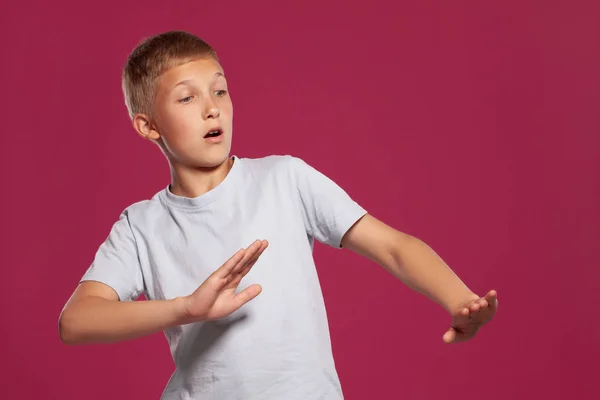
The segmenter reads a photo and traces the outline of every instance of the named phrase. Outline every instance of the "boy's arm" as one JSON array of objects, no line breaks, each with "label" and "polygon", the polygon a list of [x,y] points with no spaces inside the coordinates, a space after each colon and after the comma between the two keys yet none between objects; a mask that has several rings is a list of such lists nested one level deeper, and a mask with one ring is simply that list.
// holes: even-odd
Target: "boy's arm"
[{"label": "boy's arm", "polygon": [[59,332],[61,340],[66,344],[109,343],[129,340],[158,332],[170,327],[196,322],[221,318],[230,314],[261,293],[260,285],[252,285],[240,292],[235,292],[242,279],[250,270],[268,245],[267,241],[256,241],[246,249],[241,249],[211,275],[190,295],[170,300],[120,301],[116,291],[106,284],[94,281],[87,281],[80,284],[65,306],[59,318]]},{"label": "boy's arm", "polygon": [[59,318],[59,332],[62,342],[66,344],[108,343],[128,340],[152,334],[167,328],[181,324],[183,316],[182,298],[162,301],[120,301],[116,292],[109,286],[103,283],[94,281],[86,281],[79,285],[67,303]]},{"label": "boy's arm", "polygon": [[377,263],[386,269],[409,287],[444,307],[454,318],[452,326],[444,336],[444,341],[449,343],[458,340],[466,340],[471,338],[483,324],[488,323],[495,313],[497,305],[496,292],[491,290],[485,297],[481,298],[470,290],[434,251],[420,239],[398,231],[368,214],[358,221],[342,238],[342,247],[347,248]]}]

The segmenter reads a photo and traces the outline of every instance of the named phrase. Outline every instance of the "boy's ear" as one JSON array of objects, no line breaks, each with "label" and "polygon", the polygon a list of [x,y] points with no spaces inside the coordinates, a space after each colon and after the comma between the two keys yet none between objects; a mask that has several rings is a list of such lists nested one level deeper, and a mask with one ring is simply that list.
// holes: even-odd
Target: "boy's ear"
[{"label": "boy's ear", "polygon": [[133,126],[140,136],[141,136],[145,139],[152,140],[156,140],[160,138],[160,134],[156,129],[150,118],[145,114],[136,114],[132,120]]}]

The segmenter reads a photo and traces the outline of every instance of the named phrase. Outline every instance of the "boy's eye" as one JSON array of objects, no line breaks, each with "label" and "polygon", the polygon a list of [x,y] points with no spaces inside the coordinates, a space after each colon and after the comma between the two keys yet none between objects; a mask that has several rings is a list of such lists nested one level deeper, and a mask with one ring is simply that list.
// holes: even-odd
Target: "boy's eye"
[{"label": "boy's eye", "polygon": [[184,103],[185,104],[190,102],[193,98],[193,96],[188,96],[179,100],[180,103]]},{"label": "boy's eye", "polygon": [[215,95],[219,97],[225,96],[224,95],[228,92],[225,90],[217,90],[216,92],[215,90]]}]

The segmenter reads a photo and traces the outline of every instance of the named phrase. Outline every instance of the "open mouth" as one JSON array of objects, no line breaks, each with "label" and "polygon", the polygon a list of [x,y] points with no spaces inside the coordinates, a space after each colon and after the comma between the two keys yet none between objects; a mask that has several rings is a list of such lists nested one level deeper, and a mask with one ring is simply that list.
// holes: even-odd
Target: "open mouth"
[{"label": "open mouth", "polygon": [[220,136],[224,133],[223,132],[222,128],[218,127],[209,131],[204,137],[205,138],[212,138]]}]

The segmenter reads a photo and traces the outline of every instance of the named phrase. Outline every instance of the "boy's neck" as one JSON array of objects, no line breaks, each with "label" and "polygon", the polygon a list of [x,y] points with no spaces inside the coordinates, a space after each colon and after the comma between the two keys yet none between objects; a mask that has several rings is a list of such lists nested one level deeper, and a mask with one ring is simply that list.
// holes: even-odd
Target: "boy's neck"
[{"label": "boy's neck", "polygon": [[225,178],[233,165],[234,159],[230,157],[217,167],[210,169],[195,169],[187,167],[171,165],[171,181],[170,190],[174,195],[190,198],[195,198],[204,194],[218,186]]}]

